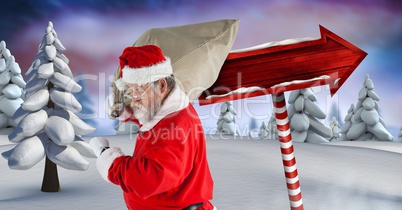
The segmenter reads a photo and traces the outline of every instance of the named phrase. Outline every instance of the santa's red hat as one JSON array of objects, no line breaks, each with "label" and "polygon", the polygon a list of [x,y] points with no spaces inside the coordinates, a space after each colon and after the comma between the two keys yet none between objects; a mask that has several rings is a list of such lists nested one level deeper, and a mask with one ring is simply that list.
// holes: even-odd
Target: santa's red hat
[{"label": "santa's red hat", "polygon": [[138,47],[129,47],[125,48],[121,56],[119,57],[120,61],[120,76],[125,83],[131,83],[141,85],[159,80],[172,74],[172,67],[171,62],[169,58],[163,55],[162,50],[158,46],[152,45],[145,45]]}]

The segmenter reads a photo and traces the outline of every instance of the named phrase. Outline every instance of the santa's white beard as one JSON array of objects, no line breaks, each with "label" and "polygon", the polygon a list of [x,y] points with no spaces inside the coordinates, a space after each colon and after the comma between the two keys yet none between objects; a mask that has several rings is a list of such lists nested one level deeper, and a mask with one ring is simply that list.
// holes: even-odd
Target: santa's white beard
[{"label": "santa's white beard", "polygon": [[132,108],[135,118],[142,124],[149,122],[155,115],[159,110],[161,106],[162,102],[160,101],[162,100],[156,99],[151,102],[147,108],[142,105],[142,104],[138,102],[134,102],[134,104],[132,104]]}]

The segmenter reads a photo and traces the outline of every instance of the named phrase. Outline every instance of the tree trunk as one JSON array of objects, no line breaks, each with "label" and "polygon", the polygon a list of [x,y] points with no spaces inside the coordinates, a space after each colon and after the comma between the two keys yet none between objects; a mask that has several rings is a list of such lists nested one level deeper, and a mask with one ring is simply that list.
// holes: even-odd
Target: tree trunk
[{"label": "tree trunk", "polygon": [[[61,190],[59,182],[57,169],[57,165],[54,163],[46,156],[46,160],[44,174],[41,190],[41,191],[46,192],[58,192]],[[54,103],[50,100],[49,99],[48,106],[50,108],[54,108]],[[48,84],[48,90],[49,90],[55,86],[50,82]]]},{"label": "tree trunk", "polygon": [[47,156],[46,159],[44,174],[41,190],[43,192],[58,192],[61,190],[59,182],[57,169],[57,165],[51,161]]}]

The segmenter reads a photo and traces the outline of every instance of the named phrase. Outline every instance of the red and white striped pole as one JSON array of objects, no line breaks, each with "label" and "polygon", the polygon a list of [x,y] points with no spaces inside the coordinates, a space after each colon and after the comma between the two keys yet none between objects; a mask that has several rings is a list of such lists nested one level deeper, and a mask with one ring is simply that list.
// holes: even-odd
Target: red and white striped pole
[{"label": "red and white striped pole", "polygon": [[290,204],[291,210],[304,210],[303,204],[298,173],[296,165],[296,160],[294,155],[294,151],[290,129],[290,125],[287,111],[285,98],[283,92],[279,93],[272,94],[273,105],[275,114],[279,140],[281,149],[282,157],[284,168],[287,186]]}]

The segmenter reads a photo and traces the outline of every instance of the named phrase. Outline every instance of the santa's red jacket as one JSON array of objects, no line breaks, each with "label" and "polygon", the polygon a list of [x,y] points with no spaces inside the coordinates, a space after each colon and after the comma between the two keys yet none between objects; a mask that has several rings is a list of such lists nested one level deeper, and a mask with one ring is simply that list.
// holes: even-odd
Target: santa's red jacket
[{"label": "santa's red jacket", "polygon": [[141,126],[136,142],[133,156],[125,156],[119,148],[111,148],[102,153],[97,162],[98,169],[103,177],[122,188],[127,208],[135,210],[157,210],[166,209],[179,210],[193,204],[204,203],[199,209],[210,210],[214,208],[209,201],[213,196],[213,183],[206,156],[206,144],[203,129],[199,117],[183,91],[177,85],[164,102],[155,117],[149,122]]}]

